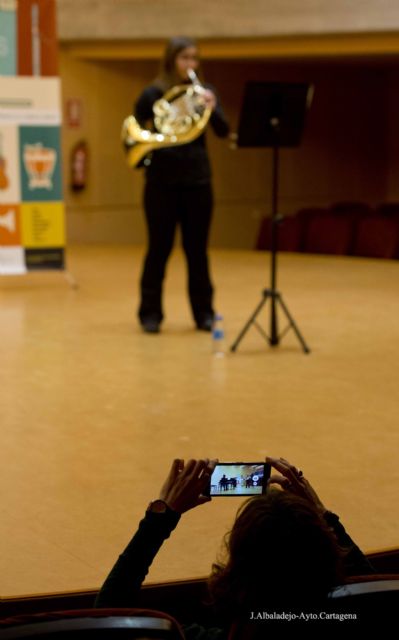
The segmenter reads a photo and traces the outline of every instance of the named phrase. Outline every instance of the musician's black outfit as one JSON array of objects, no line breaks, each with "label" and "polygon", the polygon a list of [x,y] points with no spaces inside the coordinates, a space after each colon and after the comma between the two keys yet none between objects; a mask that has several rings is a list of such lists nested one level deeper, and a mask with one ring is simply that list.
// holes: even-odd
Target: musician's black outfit
[{"label": "musician's black outfit", "polygon": [[[141,278],[141,301],[139,309],[140,322],[145,330],[156,331],[163,318],[162,299],[162,288],[166,264],[173,247],[176,225],[180,224],[183,248],[186,256],[188,269],[188,292],[194,320],[198,328],[210,330],[214,312],[212,304],[213,289],[208,268],[207,245],[213,206],[213,196],[211,180],[211,170],[206,145],[205,133],[191,143],[154,150],[149,158],[150,162],[146,168],[146,181],[144,193],[144,206],[148,230],[148,239],[149,243]],[[150,85],[144,91],[135,105],[134,114],[141,126],[148,128],[148,122],[153,116],[153,103],[163,95],[163,91],[155,85]],[[210,123],[217,136],[224,137],[228,135],[229,127],[218,102],[210,118]]]}]

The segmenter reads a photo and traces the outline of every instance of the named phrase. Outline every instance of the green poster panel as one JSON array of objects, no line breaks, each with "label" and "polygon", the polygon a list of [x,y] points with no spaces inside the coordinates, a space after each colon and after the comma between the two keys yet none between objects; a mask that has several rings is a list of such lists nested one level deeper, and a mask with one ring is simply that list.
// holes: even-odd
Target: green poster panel
[{"label": "green poster panel", "polygon": [[17,46],[16,42],[17,35],[16,1],[9,0],[0,7],[0,75],[8,75],[13,76],[17,74],[17,54],[16,56]]},{"label": "green poster panel", "polygon": [[59,126],[38,126],[34,127],[20,126],[20,168],[22,201],[28,202],[37,201],[62,201],[61,165],[60,132]]}]

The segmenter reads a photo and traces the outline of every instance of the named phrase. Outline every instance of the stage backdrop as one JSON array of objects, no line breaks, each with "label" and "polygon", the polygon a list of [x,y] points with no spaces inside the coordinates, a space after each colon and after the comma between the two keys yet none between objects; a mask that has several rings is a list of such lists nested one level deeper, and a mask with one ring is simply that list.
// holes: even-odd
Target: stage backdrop
[{"label": "stage backdrop", "polygon": [[0,221],[0,274],[21,274],[31,270],[46,269],[63,269],[65,261],[65,218],[62,198],[60,132],[61,121],[60,82],[57,76],[55,13],[55,0],[29,1],[0,0]]}]

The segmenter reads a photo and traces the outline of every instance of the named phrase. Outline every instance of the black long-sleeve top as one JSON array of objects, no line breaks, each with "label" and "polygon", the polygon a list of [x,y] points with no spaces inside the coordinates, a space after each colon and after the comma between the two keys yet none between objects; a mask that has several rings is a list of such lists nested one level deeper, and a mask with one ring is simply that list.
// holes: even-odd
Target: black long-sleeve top
[{"label": "black long-sleeve top", "polygon": [[[206,136],[205,132],[190,143],[157,149],[152,152],[150,158],[150,163],[146,168],[146,180],[155,181],[160,184],[192,186],[211,182],[211,170],[206,143]],[[150,85],[143,90],[134,107],[134,116],[142,127],[147,128],[148,122],[153,120],[153,108],[154,102],[163,96],[163,92],[157,85]],[[204,87],[214,92],[217,99],[216,106],[210,117],[210,125],[217,136],[226,137],[229,132],[229,127],[216,93],[209,84]]]},{"label": "black long-sleeve top", "polygon": [[153,561],[163,543],[170,535],[177,525],[180,519],[180,515],[169,508],[165,513],[153,513],[148,510],[140,523],[137,531],[115,564],[105,581],[97,597],[95,606],[100,608],[109,607],[117,607],[130,608],[136,606],[138,593]]},{"label": "black long-sleeve top", "polygon": [[[119,607],[134,608],[137,604],[139,591],[151,564],[162,544],[170,535],[177,525],[181,515],[168,508],[165,513],[153,513],[148,510],[140,523],[137,531],[123,552],[119,557],[100,590],[95,603],[96,608]],[[364,555],[347,533],[336,514],[327,511],[324,516],[328,525],[333,529],[339,545],[345,552],[345,567],[347,576],[374,573],[373,569]],[[184,627],[186,637],[190,640],[225,640],[228,634],[227,630],[216,628],[206,629],[195,623]]]}]

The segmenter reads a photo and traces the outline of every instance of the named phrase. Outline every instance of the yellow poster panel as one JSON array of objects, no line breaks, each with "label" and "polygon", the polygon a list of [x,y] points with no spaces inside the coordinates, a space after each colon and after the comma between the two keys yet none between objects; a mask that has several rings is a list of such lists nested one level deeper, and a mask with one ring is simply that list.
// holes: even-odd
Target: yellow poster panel
[{"label": "yellow poster panel", "polygon": [[25,248],[46,247],[65,247],[65,227],[64,204],[61,202],[25,202],[20,204],[21,216],[21,227],[22,243]]}]

